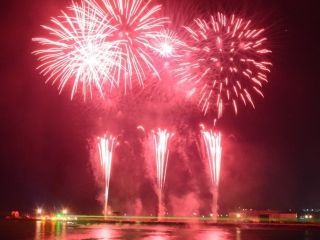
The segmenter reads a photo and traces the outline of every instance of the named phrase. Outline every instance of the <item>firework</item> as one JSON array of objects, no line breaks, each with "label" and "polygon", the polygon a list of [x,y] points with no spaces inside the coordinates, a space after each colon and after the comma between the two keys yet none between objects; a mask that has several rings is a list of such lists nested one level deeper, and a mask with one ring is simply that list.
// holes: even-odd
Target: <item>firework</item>
[{"label": "firework", "polygon": [[116,77],[116,82],[118,87],[124,87],[125,92],[133,86],[133,79],[138,80],[138,85],[143,86],[146,75],[146,71],[159,77],[158,71],[154,65],[152,56],[151,55],[153,47],[151,42],[159,32],[168,20],[165,18],[160,17],[161,5],[151,6],[151,0],[146,1],[140,0],[104,0],[98,1],[88,0],[89,5],[93,8],[95,12],[99,12],[102,17],[107,16],[111,24],[115,27],[116,31],[113,32],[113,40],[120,40],[119,48],[123,58],[118,58],[118,65],[123,67],[121,68],[116,68],[114,74]]},{"label": "firework", "polygon": [[211,130],[206,130],[204,129],[201,131],[203,155],[207,160],[209,164],[211,180],[212,180],[212,184],[213,200],[212,209],[213,215],[216,219],[217,216],[218,204],[218,189],[220,178],[221,158],[222,154],[221,139],[221,134],[219,133],[214,132]]},{"label": "firework", "polygon": [[170,138],[174,135],[167,130],[163,129],[157,129],[156,131],[152,131],[153,141],[155,149],[155,156],[157,176],[157,182],[159,202],[159,216],[163,214],[163,208],[162,193],[164,186],[165,183],[167,166],[169,153],[169,146]]},{"label": "firework", "polygon": [[213,184],[217,186],[219,185],[220,176],[221,158],[222,149],[221,146],[221,134],[219,133],[213,132],[211,129],[210,131],[206,130],[202,130],[201,133],[203,144],[205,151],[205,155],[208,160],[210,168],[210,172],[212,181],[212,185]]},{"label": "firework", "polygon": [[120,41],[107,41],[114,32],[115,28],[111,26],[109,20],[105,17],[100,15],[91,8],[86,3],[82,2],[79,6],[75,3],[69,8],[70,14],[63,12],[59,18],[51,18],[52,26],[42,26],[48,32],[50,37],[34,38],[33,41],[40,43],[41,48],[33,52],[38,56],[40,73],[47,77],[47,82],[51,81],[54,85],[57,81],[60,93],[67,85],[71,84],[71,100],[79,88],[82,88],[82,93],[85,100],[88,95],[92,97],[93,91],[97,91],[104,96],[103,86],[106,82],[112,88],[115,84],[111,73],[116,68],[121,68],[117,64],[121,58],[117,45]]},{"label": "firework", "polygon": [[167,29],[162,29],[160,32],[155,34],[154,38],[151,42],[151,46],[155,54],[161,58],[166,59],[172,58],[181,57],[178,53],[180,49],[184,46],[184,43],[180,40],[179,39],[177,35],[174,31]]},{"label": "firework", "polygon": [[159,129],[157,130],[152,132],[155,149],[155,153],[157,173],[157,182],[159,189],[163,189],[165,181],[166,175],[167,164],[169,152],[168,145],[169,147],[170,136],[171,138],[172,134],[166,130]]},{"label": "firework", "polygon": [[234,14],[229,17],[223,14],[219,13],[207,19],[195,19],[193,26],[185,27],[188,37],[188,48],[185,49],[185,59],[180,59],[176,70],[176,74],[179,79],[179,84],[184,84],[188,90],[188,96],[196,98],[204,114],[213,109],[218,112],[218,117],[221,117],[223,110],[223,106],[231,103],[236,114],[238,111],[238,105],[239,99],[245,105],[250,104],[254,107],[253,97],[252,93],[256,93],[263,96],[262,90],[263,84],[268,82],[267,76],[270,71],[271,63],[266,60],[268,55],[271,51],[266,48],[267,39],[264,35],[264,29],[257,29],[253,27],[251,22],[237,17]]},{"label": "firework", "polygon": [[102,166],[104,177],[105,183],[104,204],[104,216],[107,216],[109,191],[109,186],[111,173],[111,169],[113,156],[114,149],[116,141],[116,138],[111,135],[105,135],[102,137],[98,138],[98,147],[100,158],[101,168]]}]

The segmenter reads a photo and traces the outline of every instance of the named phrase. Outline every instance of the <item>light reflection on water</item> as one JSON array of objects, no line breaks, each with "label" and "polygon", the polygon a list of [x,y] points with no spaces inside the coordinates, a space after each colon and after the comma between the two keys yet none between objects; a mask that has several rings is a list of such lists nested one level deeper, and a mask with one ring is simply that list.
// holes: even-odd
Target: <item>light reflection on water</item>
[{"label": "light reflection on water", "polygon": [[[79,226],[62,222],[45,222],[37,221],[35,227],[35,235],[34,240],[55,239],[63,240],[78,239],[88,239],[92,240],[97,239],[103,239],[107,240],[116,239],[124,239],[163,240],[180,239],[186,240],[191,239],[208,240],[206,239],[215,240],[233,240],[232,229],[226,229],[214,227],[206,228],[199,226],[192,226],[185,227],[181,226],[177,226],[145,225],[131,225],[127,224],[121,225],[101,224],[89,225],[81,225]],[[238,236],[236,240],[241,240]]]},{"label": "light reflection on water", "polygon": [[288,227],[284,228],[276,227],[255,227],[244,225],[240,227],[193,225],[154,225],[132,224],[74,224],[63,222],[51,222],[13,221],[0,221],[0,239],[43,240],[111,240],[115,239],[120,240],[134,240],[138,239],[147,240],[189,240],[193,239],[200,240],[287,240],[320,240],[320,228],[316,229],[310,229],[302,227]]},{"label": "light reflection on water", "polygon": [[37,221],[35,224],[35,235],[34,240],[39,240],[48,239],[48,237],[51,237],[55,239],[66,239],[67,223],[63,222],[47,222]]}]

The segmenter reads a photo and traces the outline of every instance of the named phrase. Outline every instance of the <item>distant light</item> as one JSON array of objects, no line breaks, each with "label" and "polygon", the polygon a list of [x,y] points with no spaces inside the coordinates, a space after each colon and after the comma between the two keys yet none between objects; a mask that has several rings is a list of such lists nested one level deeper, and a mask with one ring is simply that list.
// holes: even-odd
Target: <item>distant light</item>
[{"label": "distant light", "polygon": [[36,213],[40,215],[42,214],[43,210],[41,208],[37,208]]},{"label": "distant light", "polygon": [[238,212],[236,215],[237,218],[240,218],[241,216],[240,212],[239,214]]},{"label": "distant light", "polygon": [[64,215],[68,214],[68,210],[67,209],[63,209],[62,211],[62,215],[63,213]]}]

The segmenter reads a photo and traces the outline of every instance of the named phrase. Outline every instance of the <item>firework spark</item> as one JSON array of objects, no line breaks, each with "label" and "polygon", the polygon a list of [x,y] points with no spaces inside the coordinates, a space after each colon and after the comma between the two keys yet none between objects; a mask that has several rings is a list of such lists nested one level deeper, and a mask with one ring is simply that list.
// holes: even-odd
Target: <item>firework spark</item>
[{"label": "firework spark", "polygon": [[171,134],[168,130],[158,129],[156,131],[152,131],[154,145],[155,147],[155,156],[157,172],[157,182],[159,189],[163,189],[165,181],[167,165],[169,153],[169,148],[168,150],[170,138],[172,137],[172,132]]},{"label": "firework spark", "polygon": [[108,208],[109,186],[111,174],[111,170],[113,155],[114,150],[116,142],[116,138],[111,135],[105,135],[102,137],[98,138],[98,147],[100,158],[101,167],[102,167],[104,175],[105,183],[104,204],[104,216],[107,216],[108,210]]},{"label": "firework spark", "polygon": [[118,59],[118,65],[123,67],[121,68],[115,68],[116,83],[118,87],[124,87],[125,92],[133,87],[133,78],[137,79],[139,85],[143,86],[147,71],[159,77],[159,73],[154,65],[152,56],[151,56],[153,45],[152,47],[151,42],[163,27],[168,20],[165,18],[160,17],[161,5],[151,6],[151,0],[146,1],[140,0],[102,0],[98,2],[91,0],[87,0],[90,6],[103,17],[106,16],[110,19],[110,23],[115,27],[116,31],[113,32],[113,38],[116,40],[120,40],[119,48],[123,58]]},{"label": "firework spark", "polygon": [[175,32],[171,30],[167,29],[163,29],[158,33],[154,34],[154,38],[152,41],[152,48],[156,54],[156,55],[160,56],[160,58],[168,59],[169,58],[175,58],[180,56],[178,52],[185,44],[180,40]]},{"label": "firework spark", "polygon": [[218,215],[218,192],[219,194],[218,188],[220,180],[221,159],[222,155],[221,138],[221,134],[216,132],[214,132],[211,130],[207,130],[203,129],[201,132],[202,142],[203,155],[207,160],[209,164],[211,180],[212,180],[212,189],[213,197],[212,208],[212,212],[214,219],[216,219]]},{"label": "firework spark", "polygon": [[117,64],[121,58],[118,47],[119,41],[107,41],[116,30],[110,24],[109,20],[105,16],[101,16],[86,4],[83,2],[79,5],[75,3],[69,8],[70,14],[63,12],[59,18],[51,18],[52,26],[42,26],[49,33],[50,37],[33,38],[33,40],[41,45],[41,48],[33,52],[38,58],[41,64],[38,67],[43,75],[47,77],[47,82],[52,81],[53,85],[58,82],[58,88],[60,92],[69,84],[71,84],[71,100],[77,92],[78,88],[82,86],[82,94],[85,100],[88,94],[92,98],[93,91],[97,91],[104,96],[103,86],[106,82],[112,88],[115,84],[111,73],[116,68],[121,68]]},{"label": "firework spark", "polygon": [[211,130],[202,130],[201,133],[202,139],[205,155],[209,163],[212,182],[212,184],[216,185],[217,187],[219,184],[220,177],[221,159],[222,150],[221,143],[221,134],[219,133],[214,132]]},{"label": "firework spark", "polygon": [[163,214],[163,207],[162,192],[164,187],[166,176],[169,152],[169,146],[170,138],[174,135],[167,130],[163,129],[157,129],[156,131],[152,131],[153,141],[155,149],[155,156],[157,175],[156,173],[157,179],[157,183],[159,198],[159,216]]},{"label": "firework spark", "polygon": [[271,51],[266,48],[267,39],[264,35],[264,29],[260,29],[252,28],[252,22],[239,18],[234,15],[229,17],[219,12],[208,20],[202,19],[195,19],[193,26],[185,27],[188,37],[188,43],[189,47],[185,50],[186,59],[181,59],[176,70],[176,74],[179,79],[179,83],[187,86],[189,96],[193,96],[197,99],[204,115],[211,109],[218,111],[218,117],[222,117],[223,106],[227,104],[232,104],[235,112],[238,113],[238,101],[240,100],[245,105],[250,104],[254,107],[252,92],[264,96],[261,89],[264,83],[268,82],[267,76],[270,71],[271,63],[265,59]]}]

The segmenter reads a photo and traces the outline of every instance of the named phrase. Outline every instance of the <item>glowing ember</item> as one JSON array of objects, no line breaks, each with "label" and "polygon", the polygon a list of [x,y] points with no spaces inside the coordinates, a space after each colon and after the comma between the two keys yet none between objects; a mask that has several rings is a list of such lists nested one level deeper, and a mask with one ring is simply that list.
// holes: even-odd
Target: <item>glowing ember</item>
[{"label": "glowing ember", "polygon": [[106,216],[108,212],[108,205],[109,187],[111,172],[112,161],[113,157],[113,153],[116,141],[116,138],[111,135],[104,135],[103,137],[99,138],[98,139],[98,148],[100,156],[100,160],[102,168],[104,171],[105,184],[104,207],[104,215]]}]

